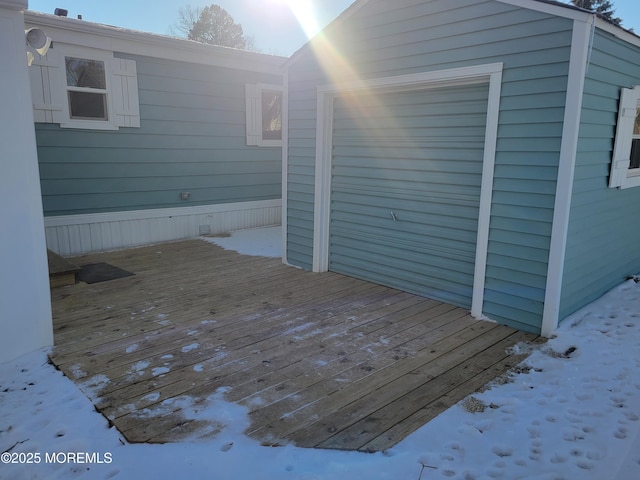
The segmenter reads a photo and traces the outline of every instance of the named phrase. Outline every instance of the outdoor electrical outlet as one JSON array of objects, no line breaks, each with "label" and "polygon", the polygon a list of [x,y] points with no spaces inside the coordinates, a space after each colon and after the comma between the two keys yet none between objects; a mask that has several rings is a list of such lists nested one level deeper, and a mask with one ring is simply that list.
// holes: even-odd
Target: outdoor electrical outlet
[{"label": "outdoor electrical outlet", "polygon": [[182,200],[188,200],[190,197],[190,193],[188,192],[181,192],[181,194],[180,195]]}]

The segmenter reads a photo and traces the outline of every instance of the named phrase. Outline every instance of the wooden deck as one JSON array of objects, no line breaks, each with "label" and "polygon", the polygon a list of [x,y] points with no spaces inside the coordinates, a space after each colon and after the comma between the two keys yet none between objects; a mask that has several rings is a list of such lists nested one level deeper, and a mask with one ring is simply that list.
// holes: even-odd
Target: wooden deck
[{"label": "wooden deck", "polygon": [[506,355],[505,350],[519,341],[533,341],[537,337],[488,322],[476,321],[462,309],[334,273],[315,274],[282,265],[280,259],[243,256],[198,239],[72,259],[78,265],[102,261],[132,272],[135,276],[89,285],[83,283],[52,289],[55,345],[51,361],[80,386],[98,408],[131,442],[170,442],[216,435],[223,425],[185,413],[205,408],[213,396],[248,407],[250,426],[244,432],[266,444],[276,445],[293,442],[299,446],[374,451],[387,449],[450,406],[469,395],[523,358]]}]

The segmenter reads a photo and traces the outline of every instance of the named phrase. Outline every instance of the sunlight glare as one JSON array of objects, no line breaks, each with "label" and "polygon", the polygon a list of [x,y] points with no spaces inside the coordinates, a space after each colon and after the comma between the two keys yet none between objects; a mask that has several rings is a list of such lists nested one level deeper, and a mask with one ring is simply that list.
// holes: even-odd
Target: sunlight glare
[{"label": "sunlight glare", "polygon": [[312,0],[273,0],[283,5],[288,6],[295,16],[309,40],[321,30],[318,24],[314,10],[314,5]]}]

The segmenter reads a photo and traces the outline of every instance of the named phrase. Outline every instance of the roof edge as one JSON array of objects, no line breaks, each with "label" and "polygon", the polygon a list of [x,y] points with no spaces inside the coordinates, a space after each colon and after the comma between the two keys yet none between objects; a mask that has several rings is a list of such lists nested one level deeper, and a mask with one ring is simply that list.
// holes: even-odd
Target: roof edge
[{"label": "roof edge", "polygon": [[283,70],[287,70],[292,64],[296,63],[298,57],[302,55],[304,51],[308,50],[313,42],[328,29],[337,27],[341,23],[347,20],[372,0],[356,0],[335,19],[326,26],[312,38],[307,41],[304,45],[291,55],[282,66]]},{"label": "roof edge", "polygon": [[226,47],[208,45],[190,40],[107,25],[32,11],[24,11],[25,24],[44,28],[54,43],[61,43],[79,45],[118,52],[193,63],[246,70],[264,73],[281,74],[281,67],[288,58]]},{"label": "roof edge", "polygon": [[[593,12],[573,5],[553,0],[494,0],[499,2],[523,8],[570,19],[576,21],[588,22],[594,15],[597,19],[596,26],[626,41],[635,45],[640,46],[640,37],[631,31],[616,25],[604,19]],[[305,53],[313,42],[327,29],[332,28],[337,28],[339,24],[347,20],[372,0],[357,0],[333,21],[292,55],[289,59],[284,62],[282,68],[286,70],[296,63],[299,57]]]}]

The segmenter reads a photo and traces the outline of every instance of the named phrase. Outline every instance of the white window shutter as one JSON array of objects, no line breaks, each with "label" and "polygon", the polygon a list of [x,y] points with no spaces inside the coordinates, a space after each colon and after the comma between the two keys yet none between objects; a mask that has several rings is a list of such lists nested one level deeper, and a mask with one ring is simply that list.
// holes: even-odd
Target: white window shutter
[{"label": "white window shutter", "polygon": [[113,121],[117,127],[140,127],[140,115],[137,76],[136,62],[128,59],[113,58],[111,62],[111,91],[113,111],[114,116]]},{"label": "white window shutter", "polygon": [[61,83],[62,76],[59,70],[60,66],[59,57],[54,49],[50,49],[46,56],[34,55],[34,59],[33,63],[29,68],[29,72],[33,105],[34,121],[38,123],[61,123],[62,117],[63,104],[66,100],[65,88]]},{"label": "white window shutter", "polygon": [[260,90],[257,85],[252,85],[246,84],[246,119],[247,145],[260,145],[262,139],[261,102],[261,95]]},{"label": "white window shutter", "polygon": [[640,96],[640,86],[636,86],[632,89],[622,89],[620,100],[613,155],[609,183],[610,188],[622,187],[628,174],[634,125]]}]

